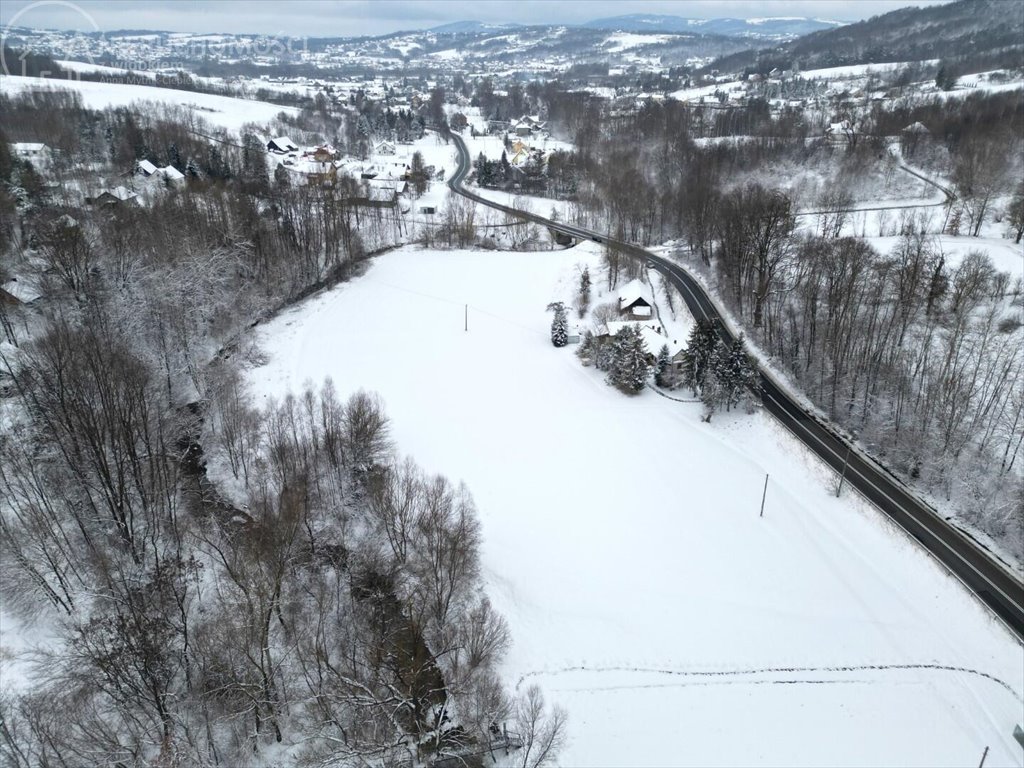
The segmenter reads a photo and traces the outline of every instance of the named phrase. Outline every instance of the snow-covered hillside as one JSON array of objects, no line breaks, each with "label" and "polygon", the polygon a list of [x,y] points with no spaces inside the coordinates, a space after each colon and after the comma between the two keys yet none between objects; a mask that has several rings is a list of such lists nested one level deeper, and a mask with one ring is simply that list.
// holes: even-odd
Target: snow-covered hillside
[{"label": "snow-covered hillside", "polygon": [[[719,414],[710,425],[700,422],[700,405],[673,402],[649,391],[627,399],[548,340],[548,301],[571,300],[581,265],[589,265],[596,289],[604,287],[597,246],[583,245],[570,250],[523,253],[403,249],[378,258],[365,276],[309,300],[261,328],[256,337],[269,361],[248,375],[258,402],[331,376],[342,395],[360,388],[378,391],[385,401],[397,444],[430,470],[467,481],[481,513],[489,594],[508,619],[515,643],[504,669],[510,682],[539,683],[550,699],[569,708],[571,740],[560,761],[564,765],[958,765],[975,763],[989,746],[987,765],[1021,765],[1021,749],[1010,734],[1021,713],[1024,665],[1021,647],[962,587],[873,509],[853,496],[833,497],[833,477],[765,415]],[[757,516],[768,474],[764,518]]]},{"label": "snow-covered hillside", "polygon": [[143,85],[29,77],[0,76],[0,91],[7,95],[34,90],[70,90],[80,94],[85,107],[93,109],[128,106],[137,102],[153,102],[169,106],[188,107],[194,108],[205,121],[235,132],[247,123],[263,123],[272,120],[280,113],[297,114],[298,109],[259,101]]}]

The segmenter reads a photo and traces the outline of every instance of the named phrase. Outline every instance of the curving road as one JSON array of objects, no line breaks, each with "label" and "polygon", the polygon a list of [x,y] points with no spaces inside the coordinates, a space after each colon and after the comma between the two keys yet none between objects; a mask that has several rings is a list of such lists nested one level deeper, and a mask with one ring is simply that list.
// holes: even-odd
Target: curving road
[{"label": "curving road", "polygon": [[[977,542],[942,518],[936,510],[919,498],[892,473],[852,445],[829,423],[803,408],[767,370],[759,371],[763,407],[836,472],[845,472],[845,480],[915,539],[934,557],[973,592],[1018,638],[1024,641],[1024,585]],[[605,234],[545,218],[496,203],[465,189],[463,183],[471,168],[469,152],[461,137],[452,133],[459,155],[459,169],[447,182],[453,191],[478,203],[579,239],[612,244],[625,253],[644,260],[678,289],[694,318],[714,320],[724,343],[731,343],[734,335],[709,296],[685,268],[631,243],[617,240]]]}]

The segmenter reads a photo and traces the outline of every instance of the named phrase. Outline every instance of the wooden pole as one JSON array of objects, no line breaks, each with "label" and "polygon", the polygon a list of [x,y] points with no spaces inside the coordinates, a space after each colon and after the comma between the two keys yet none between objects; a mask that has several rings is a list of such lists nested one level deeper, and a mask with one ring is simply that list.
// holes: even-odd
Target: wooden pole
[{"label": "wooden pole", "polygon": [[766,475],[761,505],[759,517],[763,517],[764,507],[769,476],[766,472]]},{"label": "wooden pole", "polygon": [[468,332],[468,304],[465,305],[464,324],[464,331]]},{"label": "wooden pole", "polygon": [[983,768],[987,755],[989,748],[990,747],[986,746],[983,753],[981,760],[979,764],[979,768]]}]

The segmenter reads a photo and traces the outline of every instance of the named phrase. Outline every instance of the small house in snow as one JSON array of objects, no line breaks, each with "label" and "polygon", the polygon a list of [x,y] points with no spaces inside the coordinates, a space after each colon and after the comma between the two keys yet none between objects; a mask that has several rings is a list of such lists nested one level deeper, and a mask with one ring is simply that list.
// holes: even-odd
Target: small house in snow
[{"label": "small house in snow", "polygon": [[184,182],[185,178],[184,174],[171,165],[156,169],[158,174],[168,185],[176,185]]},{"label": "small house in snow", "polygon": [[642,319],[651,318],[653,311],[653,303],[649,296],[647,286],[637,278],[620,287],[618,294],[618,307],[620,316],[636,319]]},{"label": "small house in snow", "polygon": [[274,152],[280,154],[285,154],[298,150],[298,146],[286,137],[278,137],[270,140],[267,144],[268,151]]},{"label": "small house in snow", "polygon": [[118,186],[111,189],[104,189],[90,201],[94,205],[98,206],[127,204],[134,205],[138,205],[138,196],[132,191],[123,186]]},{"label": "small house in snow", "polygon": [[158,170],[154,163],[144,159],[137,162],[137,173],[147,178],[156,174]]},{"label": "small house in snow", "polygon": [[682,355],[686,347],[677,339],[673,339],[665,335],[665,328],[656,320],[639,321],[623,320],[620,321],[609,321],[603,325],[597,335],[599,337],[615,337],[625,326],[631,326],[635,328],[645,343],[650,363],[654,362],[663,347],[668,346],[670,359],[674,365],[682,362]]},{"label": "small house in snow", "polygon": [[37,168],[42,169],[49,165],[52,159],[52,151],[46,144],[30,142],[17,142],[10,145],[13,152],[19,159],[28,161]]}]

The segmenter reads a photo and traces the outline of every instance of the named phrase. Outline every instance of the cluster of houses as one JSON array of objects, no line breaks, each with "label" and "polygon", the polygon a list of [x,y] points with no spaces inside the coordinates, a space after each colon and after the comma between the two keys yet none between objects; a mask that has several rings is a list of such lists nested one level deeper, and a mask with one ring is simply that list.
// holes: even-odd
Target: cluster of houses
[{"label": "cluster of houses", "polygon": [[138,162],[127,187],[125,184],[100,189],[96,194],[86,197],[85,203],[98,207],[125,205],[139,205],[141,201],[138,189],[182,186],[185,182],[185,175],[171,164],[160,168],[150,161],[145,159]]},{"label": "cluster of houses", "polygon": [[617,293],[618,319],[605,321],[595,333],[595,338],[608,340],[618,335],[624,327],[633,327],[644,341],[648,354],[648,362],[653,366],[663,346],[668,348],[670,361],[669,370],[664,374],[667,380],[677,380],[681,374],[685,349],[685,342],[667,336],[665,328],[654,314],[654,304],[647,285],[637,278],[620,286]]},{"label": "cluster of houses", "polygon": [[296,181],[311,185],[332,186],[340,174],[360,181],[360,188],[354,201],[377,207],[392,207],[400,204],[402,196],[407,193],[411,168],[408,163],[383,159],[397,154],[393,142],[379,141],[374,146],[374,155],[379,157],[372,162],[343,157],[339,151],[328,143],[302,149],[287,137],[278,137],[266,141],[267,152],[285,169],[295,175]]}]

